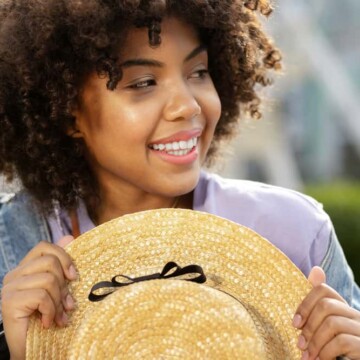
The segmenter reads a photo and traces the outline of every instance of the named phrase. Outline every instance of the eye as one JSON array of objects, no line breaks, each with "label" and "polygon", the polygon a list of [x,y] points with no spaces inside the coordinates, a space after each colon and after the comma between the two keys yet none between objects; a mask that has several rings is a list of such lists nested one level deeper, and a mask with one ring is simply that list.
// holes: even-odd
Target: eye
[{"label": "eye", "polygon": [[209,71],[206,69],[200,69],[202,70],[198,70],[191,74],[190,78],[201,79],[207,78],[209,74]]},{"label": "eye", "polygon": [[156,85],[156,83],[154,79],[145,79],[147,80],[142,80],[135,83],[131,85],[129,85],[129,88],[137,90],[149,88],[150,87]]}]

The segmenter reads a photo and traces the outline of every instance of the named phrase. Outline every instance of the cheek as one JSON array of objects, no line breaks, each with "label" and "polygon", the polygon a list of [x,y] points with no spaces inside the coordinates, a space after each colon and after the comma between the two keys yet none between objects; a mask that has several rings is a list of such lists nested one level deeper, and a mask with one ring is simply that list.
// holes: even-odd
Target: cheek
[{"label": "cheek", "polygon": [[118,142],[119,146],[123,145],[127,146],[131,145],[135,145],[139,143],[144,143],[153,129],[154,124],[153,117],[154,111],[148,107],[142,106],[132,106],[124,105],[118,107],[115,111],[113,109],[102,114],[101,119],[101,124],[97,127],[95,135],[99,142],[108,142],[106,141]]},{"label": "cheek", "polygon": [[217,124],[218,124],[221,114],[221,105],[220,98],[215,90],[208,93],[207,97],[203,99],[204,101],[202,106],[203,114],[206,119],[206,130],[204,134],[202,151],[201,158],[201,163],[203,164],[206,158],[206,156],[211,145]]},{"label": "cheek", "polygon": [[222,107],[221,104],[220,99],[215,89],[213,91],[209,93],[205,100],[203,107],[204,115],[206,116],[208,124],[207,124],[210,128],[214,130],[220,118],[221,114]]},{"label": "cheek", "polygon": [[156,101],[152,101],[145,103],[136,105],[132,107],[127,106],[125,111],[121,111],[121,117],[122,121],[121,125],[119,124],[117,131],[121,134],[119,134],[127,143],[131,143],[134,145],[138,144],[142,146],[148,142],[151,138],[157,127],[158,123],[158,119],[160,118],[159,111],[159,107]]}]

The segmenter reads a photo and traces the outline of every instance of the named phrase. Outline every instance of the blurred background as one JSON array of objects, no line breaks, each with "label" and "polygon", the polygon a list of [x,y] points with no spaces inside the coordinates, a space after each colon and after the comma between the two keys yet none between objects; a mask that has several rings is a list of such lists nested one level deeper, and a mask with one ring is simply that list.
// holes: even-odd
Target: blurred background
[{"label": "blurred background", "polygon": [[234,141],[224,168],[220,172],[225,176],[262,181],[301,191],[312,196],[322,203],[332,219],[339,239],[354,271],[357,282],[360,283],[360,39],[360,0],[329,1],[325,0],[277,0],[275,12],[264,24],[284,54],[284,73],[275,79],[275,85],[265,93],[267,103],[260,121],[248,120],[243,122],[238,138]]},{"label": "blurred background", "polygon": [[[301,191],[312,196],[322,203],[333,220],[337,234],[355,274],[356,280],[360,284],[360,41],[360,0],[331,1],[327,0],[275,0],[276,9],[272,16],[264,24],[284,54],[284,74],[277,77],[274,86],[265,93],[267,100],[261,121],[243,120],[239,135],[230,148],[229,154],[223,168],[218,171],[226,176],[261,181]],[[6,185],[0,176],[0,191],[14,186]]]}]

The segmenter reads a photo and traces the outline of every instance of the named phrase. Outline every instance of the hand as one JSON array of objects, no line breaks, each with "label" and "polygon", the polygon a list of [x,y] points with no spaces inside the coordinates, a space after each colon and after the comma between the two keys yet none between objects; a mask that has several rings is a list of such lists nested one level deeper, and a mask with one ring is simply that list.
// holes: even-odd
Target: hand
[{"label": "hand", "polygon": [[314,267],[309,274],[309,280],[313,286],[313,288],[300,305],[297,310],[293,322],[294,326],[302,330],[298,343],[299,348],[303,351],[302,360],[332,360],[339,356],[345,356],[353,360],[360,359],[360,312],[350,307],[342,297],[333,289],[325,284],[325,273],[320,267]]},{"label": "hand", "polygon": [[66,236],[60,240],[59,245],[55,245],[47,242],[41,242],[29,252],[16,268],[7,274],[4,279],[4,283],[2,291],[2,311],[5,334],[12,360],[25,359],[26,347],[26,335],[28,327],[29,318],[34,312],[38,312],[41,317],[41,321],[44,328],[49,328],[54,321],[59,326],[65,326],[68,320],[66,312],[74,309],[74,302],[68,291],[67,284],[67,280],[74,280],[77,276],[75,269],[70,257],[62,248],[74,239],[70,236]]}]

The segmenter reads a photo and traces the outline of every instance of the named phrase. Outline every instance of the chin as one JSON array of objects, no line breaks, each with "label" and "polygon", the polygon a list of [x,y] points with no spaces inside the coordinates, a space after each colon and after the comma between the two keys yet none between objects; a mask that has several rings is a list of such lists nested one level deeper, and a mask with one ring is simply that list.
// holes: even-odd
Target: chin
[{"label": "chin", "polygon": [[187,194],[193,191],[199,182],[200,174],[199,172],[198,174],[190,176],[190,175],[187,176],[183,179],[177,183],[174,190],[176,191],[175,196],[178,196]]},{"label": "chin", "polygon": [[164,196],[169,196],[169,197],[185,195],[193,191],[197,185],[199,181],[200,176],[200,172],[198,170],[197,172],[185,173],[175,175],[167,177],[167,182],[162,184],[161,188],[158,188],[157,192]]}]

